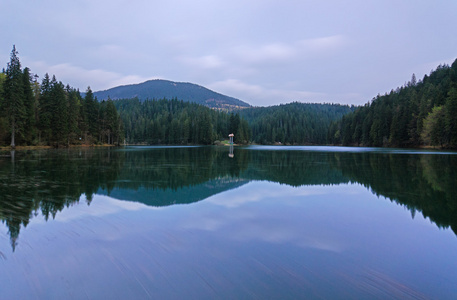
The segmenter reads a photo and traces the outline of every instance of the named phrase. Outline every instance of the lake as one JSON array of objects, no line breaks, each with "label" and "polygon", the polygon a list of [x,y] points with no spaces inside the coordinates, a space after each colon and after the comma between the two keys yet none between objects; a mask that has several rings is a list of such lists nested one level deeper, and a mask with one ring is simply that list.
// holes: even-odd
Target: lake
[{"label": "lake", "polygon": [[324,147],[251,146],[247,147],[140,147],[0,152],[0,299],[298,299],[456,299],[457,293],[457,152],[370,148]]}]

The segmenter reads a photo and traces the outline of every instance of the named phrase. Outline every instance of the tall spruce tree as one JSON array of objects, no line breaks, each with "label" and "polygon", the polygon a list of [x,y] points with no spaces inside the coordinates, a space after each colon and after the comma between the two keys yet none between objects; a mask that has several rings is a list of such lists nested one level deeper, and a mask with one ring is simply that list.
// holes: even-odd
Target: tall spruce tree
[{"label": "tall spruce tree", "polygon": [[106,126],[107,140],[108,144],[114,144],[115,140],[118,140],[118,133],[119,123],[118,125],[119,120],[117,112],[113,102],[111,99],[108,99],[106,106]]},{"label": "tall spruce tree", "polygon": [[3,106],[4,98],[4,90],[3,88],[5,79],[6,77],[4,69],[0,74],[0,143],[3,142],[6,137],[8,133],[8,127],[5,113],[4,112]]},{"label": "tall spruce tree", "polygon": [[4,85],[4,97],[3,108],[6,114],[11,132],[11,147],[16,148],[16,134],[22,133],[26,112],[23,99],[24,95],[23,80],[23,75],[20,63],[15,46],[13,44],[10,60],[7,67],[6,73],[6,77]]},{"label": "tall spruce tree", "polygon": [[31,144],[35,138],[36,134],[35,101],[35,99],[32,87],[32,77],[30,71],[30,69],[26,67],[23,71],[23,93],[24,99],[23,97],[25,111],[24,134],[24,139],[27,144]]},{"label": "tall spruce tree", "polygon": [[62,82],[57,82],[57,81],[54,75],[51,81],[51,93],[52,115],[51,121],[52,141],[56,147],[57,146],[62,145],[66,143],[68,139],[68,118],[67,101],[66,97],[65,88]]},{"label": "tall spruce tree", "polygon": [[81,97],[79,91],[76,90],[67,85],[66,90],[68,97],[68,131],[69,131],[67,143],[75,143],[78,139],[80,135],[80,131],[78,127],[78,123],[80,116]]},{"label": "tall spruce tree", "polygon": [[92,138],[94,142],[97,139],[99,131],[99,104],[95,98],[94,97],[92,90],[88,86],[86,93],[84,101],[85,111],[86,115],[87,113],[88,131],[89,134]]},{"label": "tall spruce tree", "polygon": [[51,136],[51,128],[50,130],[51,124],[52,114],[51,91],[51,83],[50,78],[48,73],[46,73],[42,81],[41,87],[41,91],[39,99],[39,120],[38,124],[39,132],[39,138],[40,142],[44,142],[48,143]]}]

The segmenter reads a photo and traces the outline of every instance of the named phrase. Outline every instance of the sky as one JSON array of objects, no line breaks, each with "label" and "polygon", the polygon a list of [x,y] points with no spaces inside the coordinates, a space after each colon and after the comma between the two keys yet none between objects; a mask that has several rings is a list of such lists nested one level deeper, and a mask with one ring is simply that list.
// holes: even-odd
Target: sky
[{"label": "sky", "polygon": [[0,68],[6,68],[14,44],[23,68],[28,67],[42,79],[45,73],[56,76],[57,80],[85,92],[89,85],[94,92],[121,85],[139,83],[152,79],[162,79],[199,84],[220,93],[237,98],[255,106],[266,106],[295,101],[318,103],[365,104],[378,94],[383,94],[404,84],[411,79],[413,73],[420,79],[441,64],[451,64],[457,57],[457,0],[348,0],[279,0],[192,0],[127,0],[76,0],[68,1],[46,0],[0,0],[0,27]]}]

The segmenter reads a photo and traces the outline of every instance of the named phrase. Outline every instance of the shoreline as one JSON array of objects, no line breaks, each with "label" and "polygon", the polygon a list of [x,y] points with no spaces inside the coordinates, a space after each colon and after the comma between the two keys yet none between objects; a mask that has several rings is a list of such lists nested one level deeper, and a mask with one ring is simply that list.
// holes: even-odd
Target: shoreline
[{"label": "shoreline", "polygon": [[0,146],[0,151],[10,151],[14,150],[18,151],[35,150],[40,150],[59,149],[80,148],[87,148],[108,147],[118,147],[115,145],[104,144],[98,145],[94,145],[83,144],[79,145],[71,145],[67,147],[63,147],[43,146],[16,146],[14,149],[10,146]]},{"label": "shoreline", "polygon": [[[92,144],[93,145],[85,144],[79,145],[71,145],[67,147],[41,146],[16,146],[14,149],[9,146],[0,146],[0,152],[16,150],[18,151],[41,150],[59,149],[82,148],[91,148],[114,147],[121,147],[125,145],[118,145],[102,144],[98,145]],[[406,147],[374,147],[355,145],[351,145],[345,146],[341,145],[327,144],[323,145],[309,144],[300,145],[296,144],[286,144],[275,143],[264,146],[324,146],[347,147],[352,147],[357,148],[361,147],[374,148],[380,148],[391,149],[395,148],[400,149],[415,149],[438,150],[456,150],[452,148],[432,146]],[[255,143],[245,144],[235,144],[230,145],[229,143],[220,142],[212,146],[223,146],[221,147],[230,146],[237,146],[256,145],[260,145]],[[143,144],[128,144],[124,146],[147,146],[149,145]],[[166,146],[165,144],[161,146]]]}]

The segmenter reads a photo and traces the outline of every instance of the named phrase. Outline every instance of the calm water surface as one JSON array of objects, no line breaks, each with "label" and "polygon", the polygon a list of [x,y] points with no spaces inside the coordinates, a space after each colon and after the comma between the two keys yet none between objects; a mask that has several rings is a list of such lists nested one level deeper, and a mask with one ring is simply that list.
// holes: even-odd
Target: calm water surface
[{"label": "calm water surface", "polygon": [[251,147],[234,149],[207,147],[130,147],[119,149],[85,149],[0,153],[0,299],[298,299],[457,299],[457,152],[448,152],[363,148],[325,147]]}]

